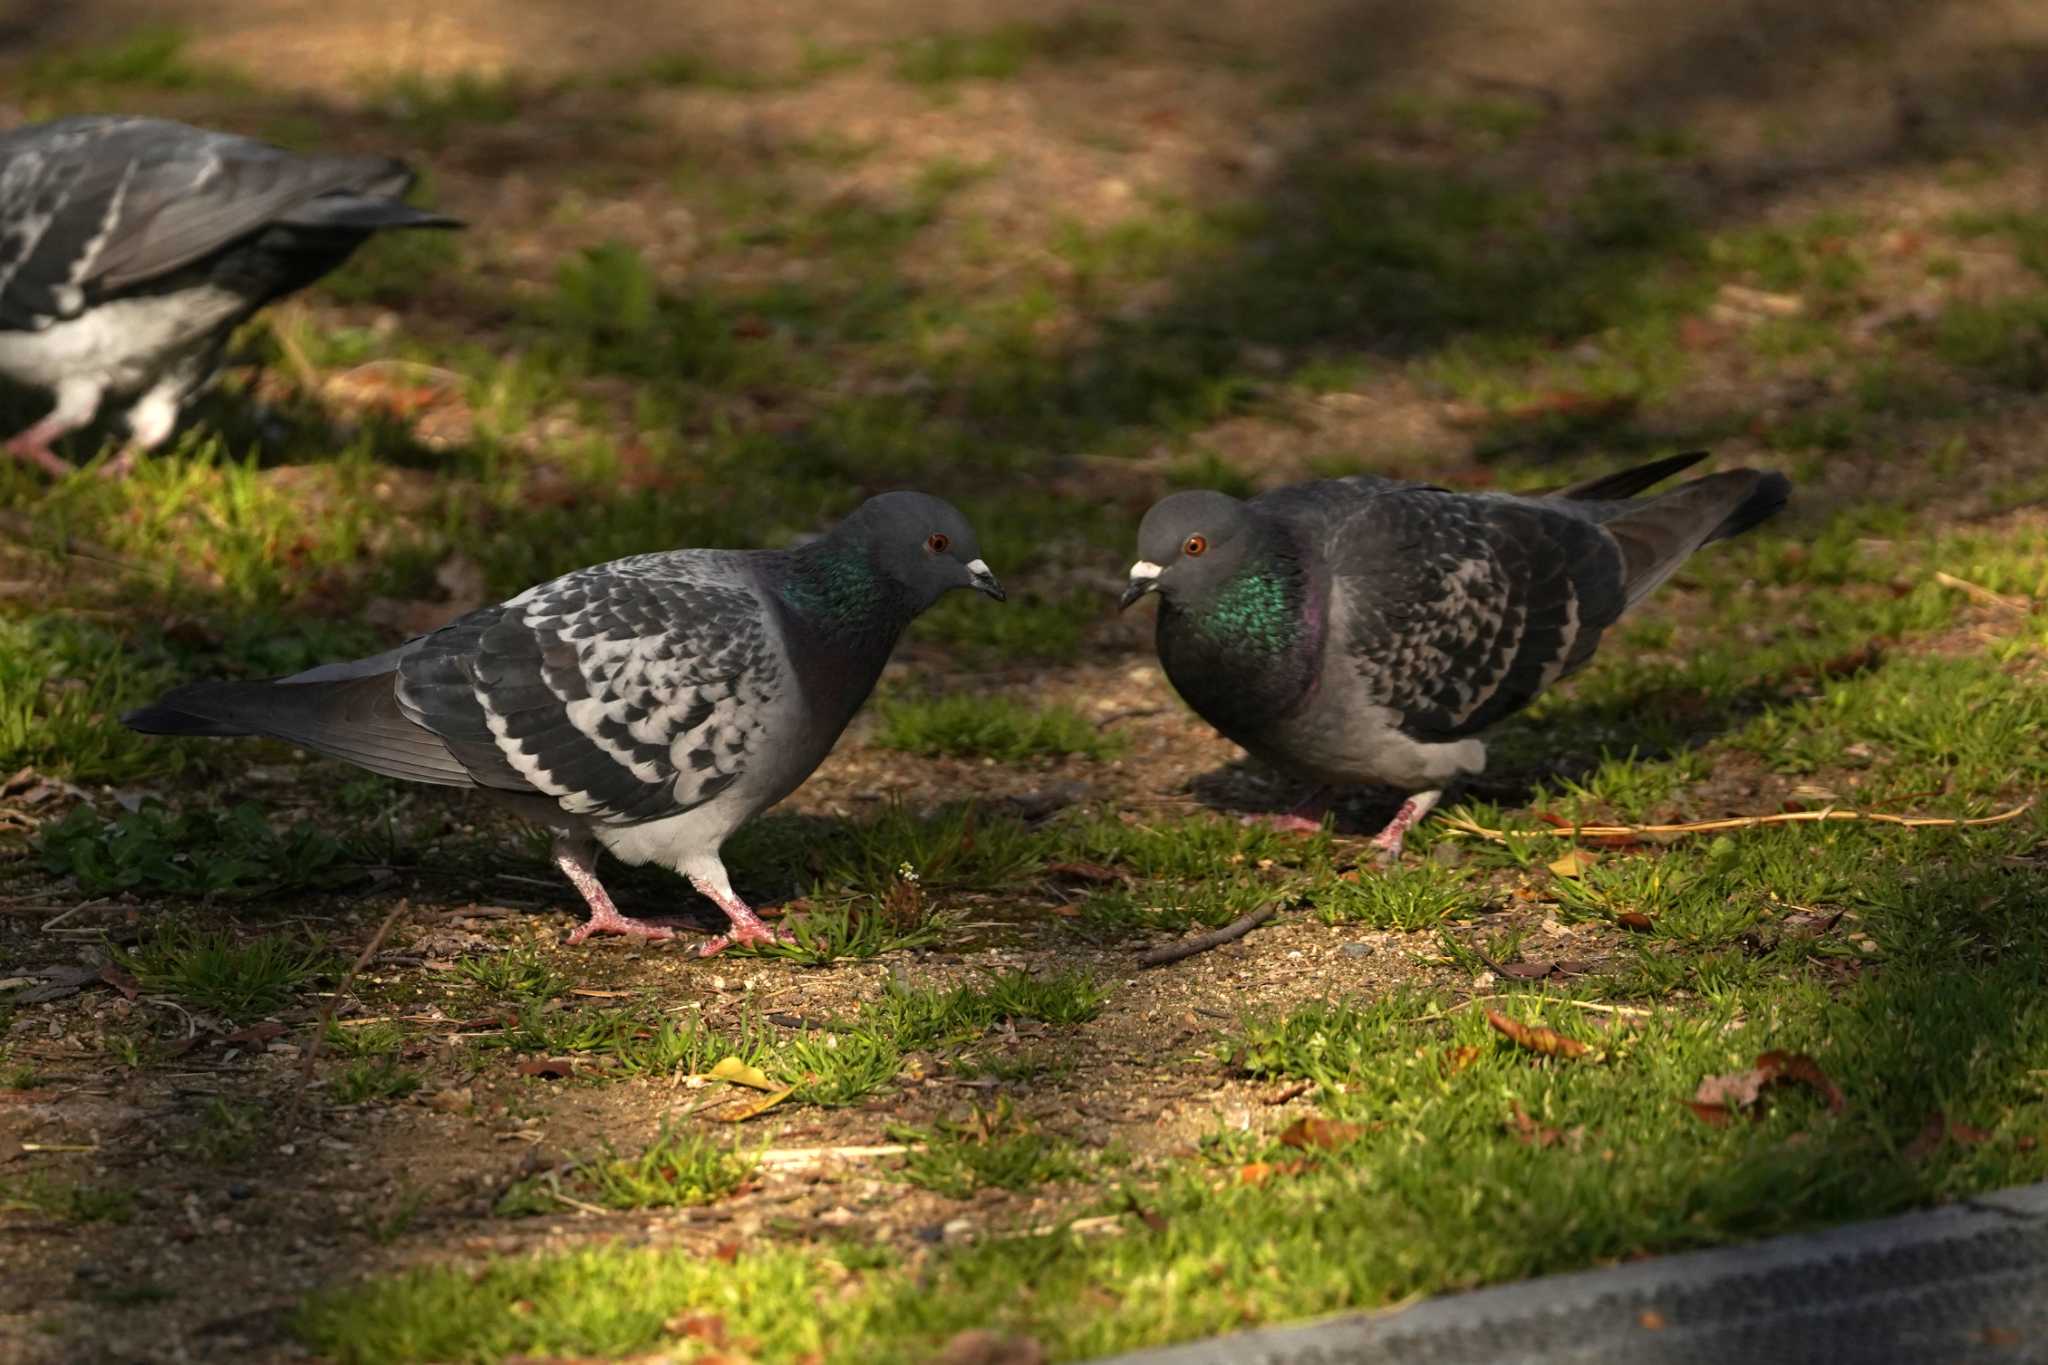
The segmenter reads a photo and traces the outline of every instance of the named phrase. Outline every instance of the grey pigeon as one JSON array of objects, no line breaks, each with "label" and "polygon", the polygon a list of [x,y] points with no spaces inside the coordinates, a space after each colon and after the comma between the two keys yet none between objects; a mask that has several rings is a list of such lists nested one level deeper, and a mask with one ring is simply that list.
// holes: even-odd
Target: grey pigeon
[{"label": "grey pigeon", "polygon": [[1634,496],[1704,458],[1692,452],[1538,495],[1469,494],[1364,475],[1295,485],[1246,501],[1207,491],[1175,493],[1145,515],[1123,605],[1158,593],[1157,649],[1167,675],[1184,699],[1223,734],[1275,768],[1318,783],[1318,795],[1277,825],[1311,829],[1330,786],[1373,783],[1412,793],[1376,840],[1385,861],[1397,859],[1405,832],[1428,814],[1449,784],[1482,772],[1487,752],[1478,734],[1590,660],[1605,629],[1677,570],[1703,544],[1747,531],[1782,508],[1791,490],[1782,474],[1741,469],[1700,477],[1651,498]]},{"label": "grey pigeon", "polygon": [[731,930],[702,951],[775,937],[730,887],[719,847],[744,821],[793,792],[821,762],[870,692],[903,628],[950,589],[971,588],[1003,601],[967,521],[949,503],[919,492],[872,497],[827,534],[794,550],[686,550],[638,555],[569,573],[374,657],[318,667],[280,680],[192,682],[123,718],[144,733],[202,736],[268,735],[397,779],[481,789],[552,832],[554,859],[591,910],[571,943],[602,931],[668,939],[671,931],[620,916],[594,872],[597,844],[629,864],[656,862],[678,871],[728,915]]},{"label": "grey pigeon", "polygon": [[55,394],[51,413],[5,443],[7,452],[58,475],[71,468],[49,448],[53,440],[90,422],[108,393],[131,400],[126,416],[129,442],[107,472],[120,473],[170,434],[182,405],[210,381],[230,332],[258,309],[335,269],[371,234],[381,229],[459,226],[456,221],[403,203],[414,176],[404,164],[387,158],[300,155],[249,139],[148,117],[80,116],[19,128],[0,137],[0,375]]}]

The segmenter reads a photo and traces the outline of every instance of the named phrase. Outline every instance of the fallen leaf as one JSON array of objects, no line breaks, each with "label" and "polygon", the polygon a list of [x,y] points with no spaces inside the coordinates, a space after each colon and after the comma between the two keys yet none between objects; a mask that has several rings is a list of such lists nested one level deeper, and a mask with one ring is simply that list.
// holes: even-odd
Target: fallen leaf
[{"label": "fallen leaf", "polygon": [[664,1331],[672,1336],[703,1341],[715,1348],[724,1347],[726,1340],[726,1330],[723,1317],[717,1314],[691,1313],[672,1318],[664,1324]]},{"label": "fallen leaf", "polygon": [[727,1263],[734,1262],[741,1250],[741,1243],[736,1240],[728,1240],[718,1244],[714,1248],[712,1254],[714,1258]]},{"label": "fallen leaf", "polygon": [[1278,1139],[1281,1144],[1299,1149],[1318,1148],[1333,1150],[1349,1144],[1365,1133],[1366,1128],[1362,1125],[1309,1116],[1297,1120],[1281,1132]]},{"label": "fallen leaf", "polygon": [[763,1071],[746,1063],[737,1056],[729,1056],[719,1061],[706,1075],[710,1079],[721,1080],[759,1090],[772,1092],[786,1088],[768,1077]]},{"label": "fallen leaf", "polygon": [[1519,961],[1511,963],[1499,964],[1497,969],[1501,975],[1519,979],[1542,979],[1552,974],[1553,964]]},{"label": "fallen leaf", "polygon": [[1941,1110],[1930,1113],[1918,1134],[1902,1152],[1909,1160],[1922,1161],[1947,1143],[1953,1142],[1959,1145],[1976,1145],[1991,1140],[1993,1133],[1973,1126],[1949,1120]]},{"label": "fallen leaf", "polygon": [[1655,1309],[1645,1308],[1638,1313],[1637,1320],[1639,1325],[1646,1330],[1655,1331],[1663,1330],[1667,1325],[1667,1319]]},{"label": "fallen leaf", "polygon": [[1263,1098],[1263,1103],[1270,1106],[1283,1104],[1299,1097],[1313,1088],[1315,1083],[1311,1081],[1299,1081]]},{"label": "fallen leaf", "polygon": [[1846,1101],[1843,1093],[1808,1054],[1771,1051],[1759,1055],[1756,1060],[1756,1067],[1772,1072],[1772,1082],[1793,1082],[1806,1085],[1821,1095],[1831,1113],[1838,1114],[1844,1111]]},{"label": "fallen leaf", "polygon": [[287,1032],[285,1025],[273,1021],[257,1024],[223,1036],[218,1040],[223,1044],[254,1044],[267,1042],[281,1036]]},{"label": "fallen leaf", "polygon": [[1444,1058],[1445,1070],[1452,1075],[1465,1069],[1478,1059],[1481,1050],[1475,1045],[1462,1045],[1448,1051]]},{"label": "fallen leaf", "polygon": [[1049,864],[1044,870],[1051,878],[1096,883],[1118,883],[1127,880],[1126,874],[1118,869],[1104,864],[1076,861]]},{"label": "fallen leaf", "polygon": [[421,1097],[421,1103],[437,1111],[452,1113],[465,1111],[473,1106],[473,1092],[469,1086],[449,1088],[428,1093]]},{"label": "fallen leaf", "polygon": [[933,1365],[1043,1365],[1046,1358],[1043,1348],[1032,1338],[1005,1335],[988,1329],[968,1329],[960,1332],[950,1339],[933,1359]]},{"label": "fallen leaf", "polygon": [[1793,937],[1816,938],[1822,936],[1834,927],[1842,917],[1843,911],[1826,912],[1815,910],[1803,910],[1785,917],[1780,923],[1783,933]]},{"label": "fallen leaf", "polygon": [[1518,1141],[1525,1145],[1547,1148],[1557,1144],[1563,1137],[1561,1130],[1536,1123],[1517,1103],[1512,1110],[1509,1126]]},{"label": "fallen leaf", "polygon": [[1574,822],[1552,812],[1544,810],[1532,812],[1536,818],[1555,828],[1564,829],[1574,828]]},{"label": "fallen leaf", "polygon": [[521,1062],[516,1065],[515,1072],[521,1075],[554,1079],[570,1077],[574,1072],[575,1064],[572,1058],[540,1058]]},{"label": "fallen leaf", "polygon": [[1730,1104],[1745,1109],[1757,1103],[1763,1087],[1773,1079],[1772,1075],[1759,1067],[1742,1071],[1708,1076],[1698,1086],[1693,1101],[1696,1105],[1711,1106],[1724,1112]]},{"label": "fallen leaf", "polygon": [[725,1113],[715,1112],[705,1115],[717,1121],[736,1123],[752,1119],[774,1107],[793,1093],[795,1086],[781,1086],[735,1112]]},{"label": "fallen leaf", "polygon": [[133,975],[110,963],[101,968],[98,975],[99,980],[115,988],[126,1000],[133,1001],[139,998],[139,983]]},{"label": "fallen leaf", "polygon": [[2023,1339],[2020,1333],[2011,1329],[1995,1327],[1987,1327],[1977,1334],[1978,1340],[1983,1344],[1989,1346],[2011,1346],[2019,1344]]},{"label": "fallen leaf", "polygon": [[1649,932],[1655,926],[1651,916],[1639,911],[1623,911],[1615,915],[1615,922],[1621,927],[1638,932]]},{"label": "fallen leaf", "polygon": [[1589,1054],[1593,1050],[1586,1044],[1566,1037],[1547,1027],[1525,1024],[1489,1009],[1486,1017],[1490,1026],[1519,1046],[1552,1057],[1577,1057]]},{"label": "fallen leaf", "polygon": [[1547,864],[1547,869],[1555,876],[1566,879],[1579,879],[1586,869],[1594,865],[1598,861],[1593,855],[1583,850],[1574,849]]}]

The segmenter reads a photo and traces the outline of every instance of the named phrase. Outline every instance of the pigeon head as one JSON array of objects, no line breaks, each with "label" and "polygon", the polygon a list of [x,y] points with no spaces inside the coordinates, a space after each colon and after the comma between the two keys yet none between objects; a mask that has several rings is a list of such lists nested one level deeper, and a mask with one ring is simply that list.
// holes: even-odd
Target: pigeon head
[{"label": "pigeon head", "polygon": [[1120,606],[1127,608],[1148,593],[1157,592],[1170,602],[1199,600],[1228,581],[1243,562],[1250,546],[1250,519],[1241,500],[1213,491],[1189,491],[1172,495],[1156,503],[1143,518],[1139,529],[1137,562],[1133,564]]},{"label": "pigeon head", "polygon": [[1006,595],[981,556],[976,535],[962,514],[946,501],[923,493],[906,491],[881,494],[860,505],[827,539],[851,542],[865,548],[867,561],[878,576],[894,585],[914,612],[922,612],[954,588],[971,588],[1002,602]]}]

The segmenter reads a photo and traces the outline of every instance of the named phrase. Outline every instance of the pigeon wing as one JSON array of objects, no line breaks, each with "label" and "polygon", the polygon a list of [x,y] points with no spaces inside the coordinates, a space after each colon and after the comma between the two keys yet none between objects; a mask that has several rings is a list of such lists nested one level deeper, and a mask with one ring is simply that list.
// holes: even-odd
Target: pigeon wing
[{"label": "pigeon wing", "polygon": [[412,178],[402,165],[385,158],[302,157],[249,139],[152,119],[83,118],[21,130],[0,143],[0,325],[32,330],[80,313],[93,298],[157,278],[193,262],[323,195],[361,191],[402,194]]},{"label": "pigeon wing", "polygon": [[630,823],[679,813],[710,800],[738,780],[765,745],[764,713],[786,690],[783,654],[772,639],[763,601],[723,555],[690,552],[625,560],[568,575],[503,604],[473,613],[421,641],[400,663],[399,704],[411,719],[440,737],[481,785],[551,795],[569,812],[608,822]]},{"label": "pigeon wing", "polygon": [[1607,533],[1587,520],[1511,499],[1483,499],[1424,489],[1401,489],[1364,501],[1333,537],[1326,552],[1346,621],[1335,666],[1350,669],[1372,703],[1396,710],[1404,730],[1420,739],[1441,740],[1474,733],[1525,705],[1544,688],[1589,660],[1602,632],[1624,608],[1622,556]]}]

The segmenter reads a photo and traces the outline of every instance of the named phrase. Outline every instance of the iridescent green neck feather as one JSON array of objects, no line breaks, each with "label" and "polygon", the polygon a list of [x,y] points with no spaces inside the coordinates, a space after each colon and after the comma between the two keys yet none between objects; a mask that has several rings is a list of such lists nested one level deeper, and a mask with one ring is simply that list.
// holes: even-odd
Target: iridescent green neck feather
[{"label": "iridescent green neck feather", "polygon": [[1300,585],[1297,576],[1275,571],[1273,566],[1247,565],[1219,588],[1210,600],[1188,613],[1191,624],[1218,644],[1266,655],[1282,654],[1299,642],[1305,624],[1300,609]]},{"label": "iridescent green neck feather", "polygon": [[800,615],[828,634],[851,630],[864,632],[897,623],[899,592],[880,576],[864,546],[835,543],[828,538],[794,553],[790,573],[780,589],[783,598]]}]

